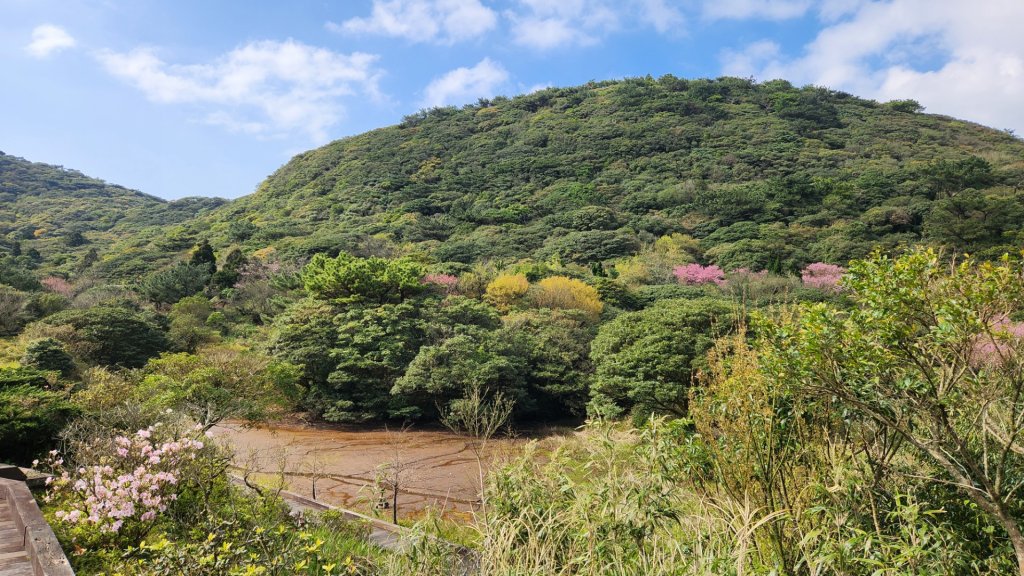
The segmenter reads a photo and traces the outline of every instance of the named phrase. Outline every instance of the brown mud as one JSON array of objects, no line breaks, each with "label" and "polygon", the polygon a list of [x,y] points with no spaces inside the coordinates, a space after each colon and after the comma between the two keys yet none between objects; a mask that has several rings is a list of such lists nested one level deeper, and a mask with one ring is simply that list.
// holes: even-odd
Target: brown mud
[{"label": "brown mud", "polygon": [[[269,427],[246,427],[239,423],[226,423],[214,429],[213,433],[235,451],[235,473],[255,472],[254,479],[265,480],[283,475],[287,489],[311,497],[314,477],[316,477],[317,500],[333,505],[366,512],[378,505],[381,492],[374,489],[374,478],[391,470],[399,469],[399,515],[406,518],[428,507],[447,513],[468,512],[478,504],[481,471],[495,460],[515,455],[530,438],[548,435],[551,431],[539,432],[516,438],[493,438],[483,445],[477,440],[443,430],[343,428],[293,422]],[[392,494],[389,489],[384,495],[389,502]]]}]

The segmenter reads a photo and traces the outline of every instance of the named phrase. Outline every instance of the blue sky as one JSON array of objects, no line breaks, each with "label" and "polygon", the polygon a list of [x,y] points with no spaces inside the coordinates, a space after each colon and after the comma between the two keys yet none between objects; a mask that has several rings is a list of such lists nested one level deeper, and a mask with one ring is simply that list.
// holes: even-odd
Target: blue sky
[{"label": "blue sky", "polygon": [[235,197],[252,192],[260,181],[296,153],[339,138],[394,123],[423,107],[473,102],[482,97],[631,76],[674,74],[683,77],[750,76],[759,79],[785,78],[797,84],[819,84],[874,99],[915,98],[932,111],[1024,133],[1024,37],[1017,28],[1024,19],[1024,0],[379,0],[300,1],[0,0],[0,75],[7,80],[0,92],[0,151],[63,166],[165,198],[197,195]]}]

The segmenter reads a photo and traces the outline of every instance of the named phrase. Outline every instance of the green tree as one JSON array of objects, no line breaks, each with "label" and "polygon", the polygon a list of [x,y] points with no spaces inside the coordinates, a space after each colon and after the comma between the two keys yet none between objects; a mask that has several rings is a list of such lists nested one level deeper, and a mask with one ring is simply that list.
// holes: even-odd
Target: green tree
[{"label": "green tree", "polygon": [[513,314],[506,318],[499,336],[500,340],[514,343],[516,354],[527,368],[523,376],[527,399],[519,401],[518,412],[533,418],[548,419],[582,416],[585,412],[593,366],[589,356],[591,342],[595,333],[592,320],[586,313],[569,310],[538,309]]},{"label": "green tree", "polygon": [[625,313],[601,326],[592,344],[590,355],[595,371],[592,387],[592,410],[631,413],[636,421],[644,422],[653,414],[686,415],[689,393],[695,375],[716,337],[733,329],[737,321],[737,313],[733,304],[721,300],[700,299],[663,301],[641,311]]},{"label": "green tree", "polygon": [[248,259],[240,249],[235,248],[228,252],[228,253],[220,270],[214,273],[211,281],[213,285],[222,289],[234,287],[240,278],[242,269],[248,264]]},{"label": "green tree", "polygon": [[25,256],[16,258],[4,255],[0,255],[0,285],[6,285],[22,291],[33,291],[41,289],[41,285],[35,276],[24,261]]},{"label": "green tree", "polygon": [[395,381],[391,394],[402,397],[418,406],[422,414],[437,416],[436,407],[446,408],[451,402],[466,398],[474,389],[488,399],[498,394],[519,407],[528,401],[525,378],[527,371],[525,360],[517,352],[515,344],[502,336],[501,332],[471,329],[434,345],[424,346],[410,363],[403,376]]},{"label": "green tree", "polygon": [[167,349],[168,341],[162,329],[147,315],[130,309],[107,306],[98,306],[93,308],[66,310],[48,317],[33,325],[35,330],[43,336],[50,336],[62,342],[71,354],[87,362],[102,365],[135,368],[145,365],[146,361]]},{"label": "green tree", "polygon": [[64,236],[63,240],[66,246],[71,248],[81,246],[87,243],[88,241],[84,236],[80,230],[72,230]]},{"label": "green tree", "polygon": [[427,323],[421,313],[421,306],[411,301],[372,307],[353,307],[339,314],[334,318],[337,336],[330,349],[332,368],[325,384],[310,391],[310,398],[317,412],[322,413],[325,419],[338,422],[357,422],[383,418],[408,416],[404,399],[390,394],[394,382],[402,375],[426,339]]},{"label": "green tree", "polygon": [[19,332],[29,318],[27,307],[29,300],[27,294],[9,286],[0,285],[0,335],[12,335]]},{"label": "green tree", "polygon": [[299,382],[309,390],[310,396],[315,395],[326,385],[328,377],[336,364],[331,353],[337,339],[337,328],[334,322],[335,311],[328,303],[306,298],[298,301],[275,319],[269,348],[274,355],[303,368]]},{"label": "green tree", "polygon": [[138,393],[144,404],[160,409],[169,408],[185,412],[205,429],[211,428],[225,419],[236,418],[251,420],[265,420],[276,414],[287,412],[295,406],[299,396],[298,381],[300,371],[297,366],[276,360],[256,352],[239,350],[229,347],[214,347],[204,349],[198,354],[183,353],[165,354],[151,361],[146,365]]},{"label": "green tree", "polygon": [[214,251],[208,240],[204,240],[196,246],[189,260],[189,264],[206,270],[209,275],[213,275],[217,271],[216,258]]},{"label": "green tree", "polygon": [[341,304],[366,302],[372,304],[398,303],[406,298],[419,294],[425,289],[422,280],[425,271],[421,265],[409,259],[391,259],[375,257],[359,258],[342,252],[335,259],[322,254],[316,254],[301,274],[306,291],[316,298],[336,301]]},{"label": "green tree", "polygon": [[195,295],[183,298],[173,305],[168,316],[170,323],[168,331],[168,338],[175,349],[180,351],[193,352],[202,345],[214,342],[219,338],[217,332],[206,324],[208,318],[213,312],[213,308],[209,300],[204,295]]},{"label": "green tree", "polygon": [[153,273],[143,279],[138,288],[139,293],[155,304],[164,306],[172,304],[185,297],[196,294],[203,290],[211,277],[207,267],[199,265],[180,263],[167,269]]},{"label": "green tree", "polygon": [[71,375],[77,370],[72,358],[60,342],[52,338],[45,338],[30,342],[26,348],[26,352],[22,360],[23,365],[45,371],[55,371],[66,377]]},{"label": "green tree", "polygon": [[68,401],[64,393],[46,390],[32,385],[23,384],[11,386],[0,385],[0,461],[26,466],[30,466],[33,458],[38,457],[58,444],[58,434],[77,412],[73,404]]},{"label": "green tree", "polygon": [[1024,511],[1016,494],[1024,481],[1024,350],[1023,328],[1011,320],[1020,316],[1024,292],[1020,263],[1006,258],[999,262],[944,262],[935,252],[922,250],[894,259],[879,255],[852,265],[845,283],[852,306],[845,310],[822,304],[803,308],[798,316],[777,326],[767,323],[770,376],[823,403],[838,401],[849,419],[865,421],[896,434],[938,470],[933,474],[923,466],[917,473],[954,487],[1002,528],[1015,552],[1020,572],[1024,575]]}]

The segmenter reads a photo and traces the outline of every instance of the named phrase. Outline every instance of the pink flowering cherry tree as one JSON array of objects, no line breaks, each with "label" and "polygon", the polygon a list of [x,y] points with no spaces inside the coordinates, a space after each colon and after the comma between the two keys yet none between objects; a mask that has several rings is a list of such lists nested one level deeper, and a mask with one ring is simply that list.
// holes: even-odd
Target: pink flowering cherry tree
[{"label": "pink flowering cherry tree", "polygon": [[839,282],[846,270],[845,268],[836,265],[819,262],[811,263],[801,271],[801,279],[804,285],[810,287],[832,292],[836,292],[840,290]]},{"label": "pink flowering cherry tree", "polygon": [[731,270],[728,274],[729,277],[740,281],[753,281],[762,280],[766,278],[768,274],[767,270],[763,270],[755,272],[745,266]]},{"label": "pink flowering cherry tree", "polygon": [[719,266],[715,265],[703,266],[699,264],[693,263],[673,267],[673,273],[679,283],[684,284],[691,285],[714,284],[718,286],[724,285],[726,281],[724,272]]},{"label": "pink flowering cherry tree", "polygon": [[73,296],[74,290],[71,284],[66,280],[62,278],[54,276],[50,276],[42,279],[39,283],[48,291],[69,298]]},{"label": "pink flowering cherry tree", "polygon": [[436,287],[446,294],[452,294],[457,291],[458,283],[459,282],[458,277],[450,274],[431,273],[424,276],[422,280],[424,284],[432,285]]},{"label": "pink flowering cherry tree", "polygon": [[48,480],[49,488],[45,500],[58,508],[54,515],[57,521],[76,527],[93,528],[101,534],[118,535],[130,539],[141,540],[152,524],[176,497],[182,469],[197,458],[205,443],[195,438],[179,438],[160,442],[153,438],[154,426],[128,436],[117,436],[113,442],[113,453],[98,463],[69,470],[64,465],[64,461],[56,450],[50,453],[49,464],[55,476]]}]

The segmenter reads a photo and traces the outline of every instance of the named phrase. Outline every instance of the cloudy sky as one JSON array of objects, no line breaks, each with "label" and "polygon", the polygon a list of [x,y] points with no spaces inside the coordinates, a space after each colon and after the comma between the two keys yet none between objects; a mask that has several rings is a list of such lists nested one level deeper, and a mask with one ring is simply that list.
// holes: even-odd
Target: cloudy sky
[{"label": "cloudy sky", "polygon": [[195,195],[235,197],[252,192],[262,179],[296,153],[348,135],[391,124],[424,107],[475,102],[478,98],[629,76],[674,74],[683,77],[741,76],[827,86],[882,101],[900,98],[917,98],[928,110],[1024,133],[1024,0],[293,0],[289,2],[215,0],[0,0],[0,110],[0,151],[63,166],[165,198]]}]

